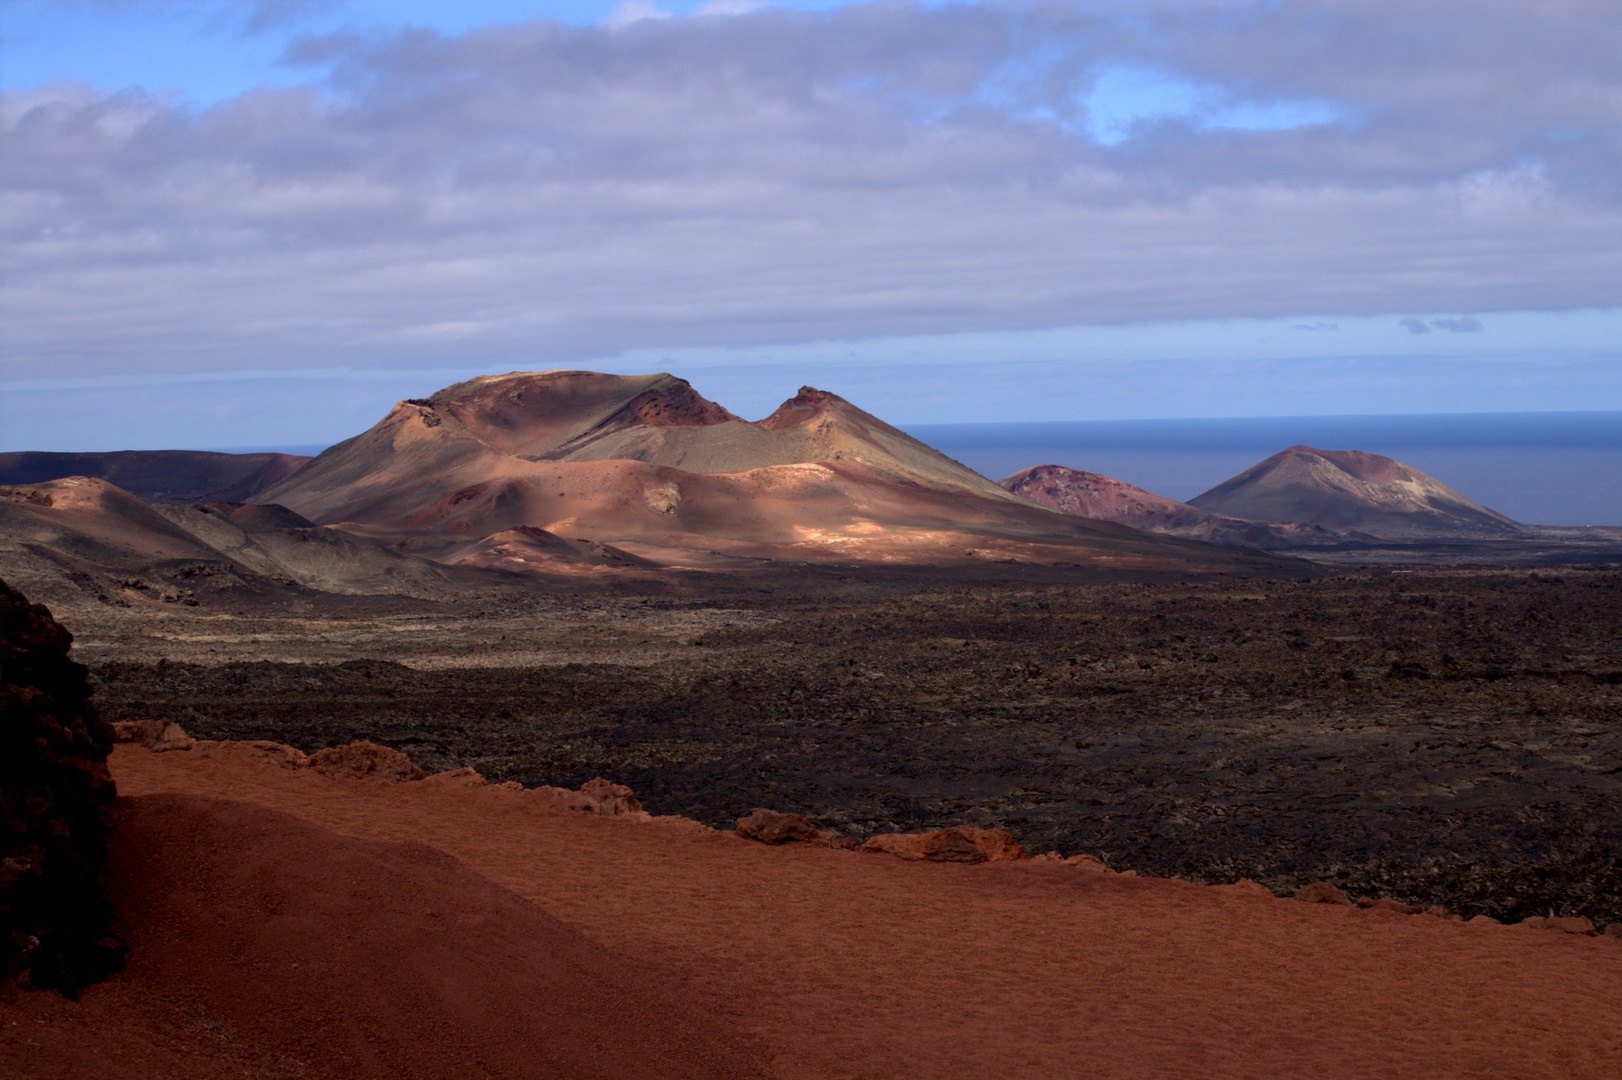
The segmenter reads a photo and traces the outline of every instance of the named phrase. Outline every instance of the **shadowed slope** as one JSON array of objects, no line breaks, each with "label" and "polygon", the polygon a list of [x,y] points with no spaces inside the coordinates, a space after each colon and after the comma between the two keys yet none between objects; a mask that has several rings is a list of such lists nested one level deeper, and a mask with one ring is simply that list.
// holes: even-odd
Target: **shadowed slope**
[{"label": "shadowed slope", "polygon": [[246,500],[255,493],[286,478],[311,459],[305,456],[274,453],[235,454],[203,451],[169,450],[89,453],[16,452],[0,454],[0,484],[13,485],[37,484],[70,476],[85,476],[109,481],[143,501],[192,502],[215,500]]},{"label": "shadowed slope", "polygon": [[1517,535],[1520,524],[1473,501],[1429,476],[1392,459],[1357,451],[1328,451],[1294,445],[1190,500],[1189,504],[1205,511],[1248,520],[1303,523],[1341,532],[1356,530],[1387,538],[1442,536]]},{"label": "shadowed slope", "polygon": [[131,603],[199,603],[211,595],[268,596],[310,589],[346,594],[435,595],[454,583],[487,579],[473,570],[454,571],[430,561],[392,551],[370,540],[312,524],[282,507],[227,503],[188,506],[148,505],[105,480],[70,477],[31,486],[0,488],[0,572],[55,606],[94,600],[128,607]]},{"label": "shadowed slope", "polygon": [[444,854],[421,845],[350,839],[274,810],[188,796],[168,795],[120,800],[121,820],[113,839],[108,888],[133,952],[127,972],[87,995],[83,1012],[56,1009],[72,1022],[40,1026],[31,1050],[12,1060],[11,1076],[92,1078],[224,1075],[411,1078],[607,1076],[629,1078],[739,1078],[764,1076],[763,1062],[709,1001],[658,969],[618,955]]}]

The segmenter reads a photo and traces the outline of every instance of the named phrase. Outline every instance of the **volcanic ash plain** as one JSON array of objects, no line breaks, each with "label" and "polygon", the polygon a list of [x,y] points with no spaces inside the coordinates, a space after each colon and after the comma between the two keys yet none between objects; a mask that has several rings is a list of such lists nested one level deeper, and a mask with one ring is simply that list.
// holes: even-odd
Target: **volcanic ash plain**
[{"label": "volcanic ash plain", "polygon": [[196,738],[269,739],[309,751],[364,738],[401,749],[430,773],[471,765],[491,781],[576,786],[598,775],[631,786],[648,809],[725,828],[755,807],[798,813],[846,837],[967,825],[1006,829],[1030,851],[1095,854],[1111,866],[1214,883],[1250,877],[1284,893],[1313,880],[1473,916],[1585,915],[1602,926],[1622,915],[1622,575],[1613,570],[1380,569],[1305,581],[1219,580],[1017,587],[1012,585],[742,589],[720,596],[511,595],[458,606],[390,600],[307,613],[84,607],[71,624],[109,720],[172,718]]}]

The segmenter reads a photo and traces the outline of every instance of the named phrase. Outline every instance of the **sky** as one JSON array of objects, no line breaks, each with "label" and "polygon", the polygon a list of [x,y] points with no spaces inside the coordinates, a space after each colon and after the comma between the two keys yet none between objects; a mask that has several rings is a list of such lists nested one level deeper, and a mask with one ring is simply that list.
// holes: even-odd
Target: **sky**
[{"label": "sky", "polygon": [[0,0],[0,451],[320,445],[363,431],[397,401],[484,373],[561,368],[678,374],[740,415],[757,419],[809,382],[902,425],[988,421],[1622,409],[1622,7],[1613,0],[1122,0],[953,3],[714,0]]}]

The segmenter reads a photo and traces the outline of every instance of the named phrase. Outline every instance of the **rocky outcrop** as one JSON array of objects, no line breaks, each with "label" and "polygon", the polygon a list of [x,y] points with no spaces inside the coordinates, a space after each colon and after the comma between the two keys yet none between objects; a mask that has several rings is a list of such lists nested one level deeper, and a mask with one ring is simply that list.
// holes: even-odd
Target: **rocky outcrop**
[{"label": "rocky outcrop", "polygon": [[862,845],[855,838],[841,837],[833,831],[820,829],[801,815],[756,808],[748,816],[737,819],[737,834],[741,837],[770,845],[796,844],[812,846],[856,850]]},{"label": "rocky outcrop", "polygon": [[756,807],[748,816],[737,819],[737,833],[745,838],[771,845],[792,843],[825,844],[824,835],[809,820],[798,814],[782,813]]},{"label": "rocky outcrop", "polygon": [[550,786],[542,786],[532,789],[536,794],[548,797],[566,809],[604,816],[630,816],[649,817],[629,787],[599,777],[589,781],[577,791]]},{"label": "rocky outcrop", "polygon": [[273,765],[286,769],[308,768],[309,758],[303,752],[291,746],[267,740],[237,741],[222,741],[200,740],[195,743],[194,751],[199,758],[215,758],[227,760],[246,760]]},{"label": "rocky outcrop", "polygon": [[1592,921],[1586,917],[1579,916],[1569,917],[1530,917],[1523,920],[1519,925],[1530,928],[1548,930],[1583,936],[1596,936],[1598,932]]},{"label": "rocky outcrop", "polygon": [[377,783],[391,783],[421,780],[425,774],[402,752],[361,739],[343,746],[327,748],[309,756],[308,767],[319,773],[331,777],[359,779]]},{"label": "rocky outcrop", "polygon": [[1357,907],[1374,910],[1386,910],[1405,915],[1414,915],[1423,913],[1425,909],[1418,905],[1410,904],[1390,898],[1359,897],[1355,902]]},{"label": "rocky outcrop", "polygon": [[882,834],[871,838],[859,849],[865,853],[886,853],[905,859],[938,862],[980,863],[990,861],[1015,861],[1029,858],[1026,852],[1006,831],[958,825],[929,834]]},{"label": "rocky outcrop", "polygon": [[74,998],[80,988],[117,970],[122,964],[124,945],[109,932],[110,908],[100,887],[115,790],[105,762],[114,737],[91,703],[86,669],[68,658],[72,637],[49,613],[0,581],[0,974],[26,987],[52,989]]},{"label": "rocky outcrop", "polygon": [[149,719],[133,721],[120,721],[112,725],[116,741],[122,743],[133,743],[154,752],[194,749],[197,741],[189,736],[179,725],[167,719]]}]

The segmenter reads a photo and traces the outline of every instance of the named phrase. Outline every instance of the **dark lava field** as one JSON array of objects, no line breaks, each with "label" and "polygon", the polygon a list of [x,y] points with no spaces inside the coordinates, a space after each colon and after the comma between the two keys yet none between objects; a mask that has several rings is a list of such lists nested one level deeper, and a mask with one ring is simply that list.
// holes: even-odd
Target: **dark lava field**
[{"label": "dark lava field", "polygon": [[1603,568],[1514,569],[1377,567],[1304,581],[943,586],[813,595],[788,589],[727,597],[512,596],[455,610],[445,606],[291,622],[255,615],[96,633],[83,649],[109,720],[169,716],[199,738],[275,739],[308,751],[362,737],[403,749],[430,772],[470,764],[491,780],[575,786],[598,774],[632,786],[648,809],[727,827],[755,806],[798,812],[845,835],[930,830],[958,823],[1007,829],[1032,852],[1094,853],[1114,867],[1211,883],[1252,877],[1279,891],[1326,879],[1349,891],[1513,920],[1534,914],[1587,915],[1601,926],[1622,916],[1622,573]]}]

